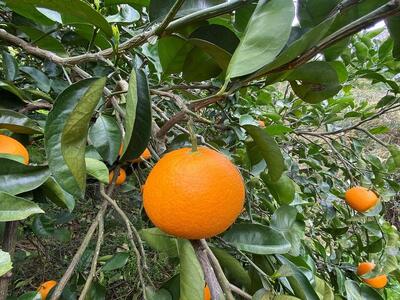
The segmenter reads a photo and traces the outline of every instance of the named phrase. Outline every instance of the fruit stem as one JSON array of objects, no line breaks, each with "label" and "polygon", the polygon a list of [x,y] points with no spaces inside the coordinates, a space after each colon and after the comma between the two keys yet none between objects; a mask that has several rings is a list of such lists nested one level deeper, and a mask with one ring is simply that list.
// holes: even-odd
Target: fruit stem
[{"label": "fruit stem", "polygon": [[197,143],[197,139],[196,135],[194,131],[193,121],[192,117],[189,117],[188,124],[188,128],[192,145],[192,152],[197,152],[198,147]]}]

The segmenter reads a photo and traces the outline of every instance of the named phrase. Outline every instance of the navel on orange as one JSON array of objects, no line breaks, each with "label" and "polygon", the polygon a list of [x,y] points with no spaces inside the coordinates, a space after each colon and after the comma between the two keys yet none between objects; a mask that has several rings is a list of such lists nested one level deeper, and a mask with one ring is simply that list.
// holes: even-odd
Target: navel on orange
[{"label": "navel on orange", "polygon": [[42,300],[44,300],[48,297],[47,296],[52,289],[53,288],[57,285],[57,282],[53,280],[52,280],[44,282],[40,285],[37,291],[40,293]]},{"label": "navel on orange", "polygon": [[[382,274],[372,278],[362,278],[363,281],[369,285],[375,288],[382,288],[386,286],[387,282],[388,282],[386,274]],[[370,272],[375,268],[375,264],[371,262],[363,262],[358,265],[357,272],[358,275],[362,275],[366,274]]]},{"label": "navel on orange", "polygon": [[345,196],[345,200],[350,207],[359,212],[364,212],[370,209],[376,205],[378,201],[378,197],[377,196],[373,191],[361,186],[355,186],[346,191]]},{"label": "navel on orange", "polygon": [[245,192],[244,182],[238,169],[231,163],[227,157],[213,150],[201,146],[194,152],[189,148],[184,148],[170,152],[160,159],[150,173],[144,186],[143,200],[146,212],[152,222],[163,231],[174,236],[190,239],[198,239],[211,237],[219,234],[227,229],[235,220],[241,212],[244,204]]},{"label": "navel on orange", "polygon": [[12,155],[21,156],[23,159],[24,164],[28,164],[29,162],[29,155],[27,149],[18,141],[13,138],[10,137],[5,135],[0,135],[0,153],[3,154],[8,154]]},{"label": "navel on orange", "polygon": [[[120,167],[118,176],[114,184],[118,186],[124,183],[126,179],[126,173],[124,169],[121,168]],[[114,176],[114,171],[111,171],[109,174],[109,183],[111,183]]]}]

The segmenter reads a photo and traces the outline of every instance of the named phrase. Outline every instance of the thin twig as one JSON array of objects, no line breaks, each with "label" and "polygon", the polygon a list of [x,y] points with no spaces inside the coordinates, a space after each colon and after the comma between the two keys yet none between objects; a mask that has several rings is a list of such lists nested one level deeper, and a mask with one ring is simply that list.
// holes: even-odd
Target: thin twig
[{"label": "thin twig", "polygon": [[186,0],[177,0],[175,2],[166,16],[155,31],[155,35],[159,35],[162,34],[169,24],[174,18],[181,7],[185,1]]},{"label": "thin twig", "polygon": [[249,300],[253,299],[251,295],[247,293],[238,287],[230,283],[230,287],[232,291],[233,292],[244,298]]}]

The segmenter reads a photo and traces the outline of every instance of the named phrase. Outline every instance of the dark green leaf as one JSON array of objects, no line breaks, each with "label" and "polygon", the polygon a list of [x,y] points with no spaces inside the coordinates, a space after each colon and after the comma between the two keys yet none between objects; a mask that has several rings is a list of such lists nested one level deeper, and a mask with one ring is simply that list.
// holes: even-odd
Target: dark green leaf
[{"label": "dark green leaf", "polygon": [[104,33],[110,37],[112,36],[112,32],[111,27],[101,14],[91,7],[88,3],[78,0],[68,0],[68,3],[59,1],[37,0],[20,0],[16,1],[12,0],[6,0],[7,5],[13,10],[19,14],[25,17],[46,25],[51,25],[55,22],[63,24],[88,23],[100,28]]},{"label": "dark green leaf", "polygon": [[129,82],[128,93],[126,97],[126,107],[125,130],[126,130],[123,144],[124,146],[121,161],[131,160],[139,157],[147,147],[150,138],[152,117],[151,112],[151,102],[146,74],[141,70],[137,70],[133,69],[131,75]]},{"label": "dark green leaf", "polygon": [[18,300],[42,300],[41,294],[36,291],[31,291],[33,292],[28,292],[19,297]]},{"label": "dark green leaf", "polygon": [[163,71],[167,74],[178,73],[182,72],[185,60],[187,55],[193,46],[181,37],[173,35],[161,38],[158,42],[158,51],[161,64]]},{"label": "dark green leaf", "polygon": [[156,227],[152,228],[142,229],[139,233],[141,237],[149,246],[157,251],[166,253],[169,256],[174,257],[178,256],[177,247],[177,240],[173,237],[167,235]]},{"label": "dark green leaf", "polygon": [[18,73],[18,65],[16,61],[12,55],[5,51],[3,51],[2,54],[3,67],[5,75],[6,80],[11,81],[13,81],[16,77]]},{"label": "dark green leaf", "polygon": [[0,191],[2,191],[15,195],[29,191],[33,190],[40,186],[47,180],[50,175],[49,170],[47,166],[35,166],[25,165],[16,161],[4,158],[0,158]]},{"label": "dark green leaf", "polygon": [[292,128],[279,124],[273,124],[266,127],[265,130],[270,136],[275,136],[282,135],[286,133],[292,132],[293,130]]},{"label": "dark green leaf", "polygon": [[104,286],[97,282],[94,282],[90,287],[88,294],[85,299],[86,300],[105,300],[106,298],[106,289]]},{"label": "dark green leaf", "polygon": [[[242,76],[249,74],[258,70],[272,62],[281,51],[285,45],[289,38],[292,23],[294,16],[294,6],[293,1],[289,0],[270,0],[272,1],[260,0],[247,26],[244,36],[232,57],[227,73],[227,79]],[[262,28],[268,30],[260,30]]]},{"label": "dark green leaf", "polygon": [[34,214],[44,213],[44,211],[35,203],[29,200],[9,194],[4,192],[0,192],[0,222],[15,221],[24,219]]},{"label": "dark green leaf", "polygon": [[67,208],[70,212],[74,209],[75,203],[74,197],[62,189],[60,185],[57,183],[53,177],[49,177],[47,180],[41,187],[44,193],[48,199],[58,206],[63,208]]},{"label": "dark green leaf", "polygon": [[203,290],[205,285],[203,272],[194,250],[189,240],[178,239],[178,249],[180,261],[180,300],[203,300]]},{"label": "dark green leaf", "polygon": [[139,20],[140,19],[140,15],[138,11],[137,11],[129,5],[123,4],[119,6],[119,11],[117,14],[109,16],[106,18],[108,22],[113,23],[131,23]]},{"label": "dark green leaf", "polygon": [[50,90],[50,81],[46,75],[41,71],[33,67],[29,67],[23,66],[25,67],[20,67],[20,70],[31,77],[36,83],[39,89],[40,89],[47,94]]},{"label": "dark green leaf", "polygon": [[256,143],[263,157],[267,164],[268,168],[268,174],[273,182],[274,181],[278,180],[281,176],[284,170],[284,161],[280,150],[274,139],[267,134],[266,131],[256,126],[250,125],[243,125],[244,129],[248,132]]},{"label": "dark green leaf", "polygon": [[118,155],[121,143],[122,137],[117,121],[114,117],[103,114],[101,114],[96,121],[92,126],[89,131],[89,136],[90,140],[98,152],[102,157],[106,161],[107,161],[111,166],[116,159]]},{"label": "dark green leaf", "polygon": [[340,91],[341,87],[339,83],[338,76],[334,68],[329,63],[321,61],[316,61],[305,64],[299,67],[292,72],[290,74],[287,78],[290,82],[294,92],[304,101],[310,103],[317,103],[335,95]]},{"label": "dark green leaf", "polygon": [[195,47],[190,51],[186,57],[184,64],[183,71],[183,78],[188,81],[201,81],[210,79],[216,77],[220,74],[222,70],[212,56],[207,53],[203,50],[198,47]]},{"label": "dark green leaf", "polygon": [[290,244],[281,233],[270,227],[257,224],[234,224],[231,229],[224,234],[223,238],[225,240],[239,249],[244,251],[256,254],[274,254],[287,253],[290,249]]},{"label": "dark green leaf", "polygon": [[388,149],[392,156],[394,162],[397,168],[400,168],[400,147],[394,144],[392,145],[388,145]]},{"label": "dark green leaf", "polygon": [[336,6],[341,0],[298,0],[297,2],[298,12],[298,16],[301,27],[306,28],[311,28],[321,23],[329,14]]},{"label": "dark green leaf", "polygon": [[102,268],[103,271],[110,271],[114,270],[119,269],[125,266],[128,261],[129,255],[129,253],[127,252],[120,252],[116,254],[109,260],[107,262]]},{"label": "dark green leaf", "polygon": [[400,16],[395,16],[386,19],[386,24],[390,34],[393,40],[393,57],[397,59],[400,59]]},{"label": "dark green leaf", "polygon": [[133,5],[147,6],[150,4],[150,0],[105,0],[105,6],[108,6],[120,4],[126,4]]},{"label": "dark green leaf", "polygon": [[85,190],[86,181],[85,159],[85,152],[88,128],[92,114],[102,94],[103,88],[105,84],[105,79],[92,78],[80,81],[70,86],[57,97],[53,110],[49,113],[46,124],[45,131],[45,147],[51,171],[58,183],[69,193],[77,197],[81,197]]},{"label": "dark green leaf", "polygon": [[10,83],[3,81],[0,80],[0,97],[1,99],[0,104],[0,108],[11,109],[19,108],[25,105],[26,104],[25,99],[25,98],[22,93],[17,87]]},{"label": "dark green leaf", "polygon": [[4,128],[9,130],[15,133],[28,134],[33,134],[42,133],[43,129],[39,127],[37,123],[33,120],[29,118],[24,115],[11,110],[0,109],[0,128]]}]

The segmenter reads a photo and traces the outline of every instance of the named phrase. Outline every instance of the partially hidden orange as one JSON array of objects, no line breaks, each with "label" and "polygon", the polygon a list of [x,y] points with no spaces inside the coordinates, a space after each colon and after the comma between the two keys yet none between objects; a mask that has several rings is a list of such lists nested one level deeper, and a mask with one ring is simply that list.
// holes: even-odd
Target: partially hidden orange
[{"label": "partially hidden orange", "polygon": [[204,293],[203,291],[204,296],[204,300],[211,300],[211,293],[209,287],[206,285],[204,288]]},{"label": "partially hidden orange", "polygon": [[345,200],[348,205],[355,210],[359,212],[364,212],[370,209],[376,205],[378,201],[378,197],[373,191],[361,186],[356,186],[347,190],[345,194]]},{"label": "partially hidden orange", "polygon": [[261,120],[257,120],[259,126],[263,128],[265,127],[265,122]]},{"label": "partially hidden orange", "polygon": [[27,150],[24,145],[23,145],[18,141],[13,138],[10,137],[5,135],[0,135],[0,153],[3,154],[7,154],[12,155],[19,156],[23,158],[23,163],[28,165],[29,161],[29,155]]},{"label": "partially hidden orange", "polygon": [[44,282],[40,285],[37,291],[40,293],[41,297],[42,300],[46,300],[47,296],[52,289],[53,288],[57,285],[57,282],[53,280],[52,280]]},{"label": "partially hidden orange", "polygon": [[143,199],[146,212],[150,219],[158,228],[167,233],[179,237],[189,239],[198,239],[211,237],[219,234],[226,230],[235,220],[241,212],[244,204],[245,190],[243,178],[238,170],[225,155],[205,147],[200,147],[194,152],[189,148],[184,148],[172,151],[161,158],[151,171],[144,186]]},{"label": "partially hidden orange", "polygon": [[[114,184],[118,186],[124,183],[126,179],[126,173],[124,169],[121,168],[120,167],[118,176]],[[109,174],[109,183],[111,183],[114,176],[114,171],[111,171]]]},{"label": "partially hidden orange", "polygon": [[[382,288],[386,286],[387,282],[388,282],[387,277],[385,274],[381,274],[377,276],[372,278],[362,278],[363,281],[369,285],[375,288]],[[363,262],[358,265],[357,272],[357,274],[361,276],[370,272],[375,268],[375,264],[371,262]]]},{"label": "partially hidden orange", "polygon": [[142,161],[142,159],[145,160],[147,160],[151,158],[151,154],[148,148],[146,148],[142,154],[139,156],[141,157],[131,160],[132,163],[137,163]]}]

